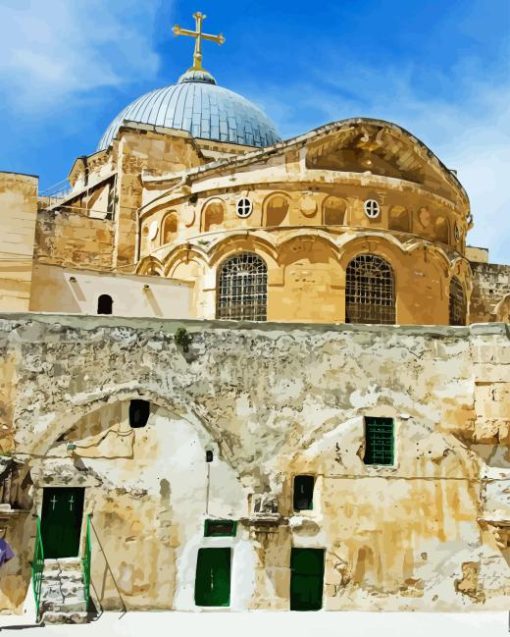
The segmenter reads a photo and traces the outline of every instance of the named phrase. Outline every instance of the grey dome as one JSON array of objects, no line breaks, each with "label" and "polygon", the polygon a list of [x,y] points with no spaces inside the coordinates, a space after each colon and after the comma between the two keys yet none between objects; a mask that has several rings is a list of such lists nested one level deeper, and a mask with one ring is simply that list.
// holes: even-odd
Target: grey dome
[{"label": "grey dome", "polygon": [[281,140],[271,121],[259,108],[243,97],[229,90],[217,85],[212,75],[205,71],[191,71],[184,74],[176,84],[155,90],[140,97],[125,108],[112,122],[101,139],[97,150],[108,149],[124,120],[187,131],[196,138],[259,147],[269,146]]}]

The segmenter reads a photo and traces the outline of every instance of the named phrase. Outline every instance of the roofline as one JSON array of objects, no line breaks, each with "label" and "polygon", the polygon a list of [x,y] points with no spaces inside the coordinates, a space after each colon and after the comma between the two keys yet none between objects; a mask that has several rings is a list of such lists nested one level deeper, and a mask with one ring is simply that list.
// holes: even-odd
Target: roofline
[{"label": "roofline", "polygon": [[342,120],[337,120],[313,129],[307,132],[279,142],[267,147],[255,149],[242,155],[218,160],[185,172],[187,176],[200,175],[216,169],[226,165],[242,165],[261,158],[267,155],[272,155],[281,150],[302,144],[329,131],[334,131],[346,126],[358,124],[367,124],[388,126],[397,130],[409,138],[415,141],[424,152],[436,161],[448,180],[461,192],[467,203],[469,203],[469,197],[464,187],[457,177],[426,144],[407,130],[391,121],[365,117],[355,117]]}]

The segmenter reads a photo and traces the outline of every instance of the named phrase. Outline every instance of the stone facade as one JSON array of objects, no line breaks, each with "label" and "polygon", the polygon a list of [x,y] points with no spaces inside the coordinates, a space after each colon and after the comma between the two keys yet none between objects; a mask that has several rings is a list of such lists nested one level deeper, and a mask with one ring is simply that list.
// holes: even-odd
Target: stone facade
[{"label": "stone facade", "polygon": [[[329,610],[443,610],[507,609],[510,590],[508,534],[510,462],[508,413],[510,342],[507,325],[498,324],[460,328],[255,324],[33,315],[9,315],[0,320],[2,393],[0,405],[2,449],[23,465],[22,511],[10,520],[7,532],[18,556],[4,567],[0,584],[0,608],[19,609],[29,582],[29,564],[43,487],[76,486],[85,487],[85,513],[90,513],[94,530],[93,575],[104,608],[159,609],[195,609],[193,594],[197,553],[200,547],[224,546],[233,548],[231,608],[289,609],[290,554],[292,546],[325,549],[324,607]],[[395,461],[391,467],[365,464],[364,417],[391,417],[395,424]],[[313,511],[293,512],[291,483],[295,474],[312,474],[316,481]],[[229,519],[239,522],[235,538],[204,538],[205,519]],[[131,429],[127,416],[131,399],[150,400],[150,418],[145,428]],[[187,353],[175,341],[179,327],[193,336]],[[272,503],[271,514],[258,513],[253,503],[262,497]],[[213,451],[213,462],[206,464],[206,451]]]}]

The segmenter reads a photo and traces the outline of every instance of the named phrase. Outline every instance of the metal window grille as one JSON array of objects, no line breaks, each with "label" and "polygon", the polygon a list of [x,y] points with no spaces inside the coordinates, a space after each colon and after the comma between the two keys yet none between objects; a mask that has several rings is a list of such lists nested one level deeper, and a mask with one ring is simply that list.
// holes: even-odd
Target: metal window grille
[{"label": "metal window grille", "polygon": [[390,465],[394,464],[394,424],[392,418],[368,417],[365,420],[365,453],[364,460],[365,464]]},{"label": "metal window grille", "polygon": [[346,323],[395,324],[395,298],[393,270],[387,262],[378,256],[368,254],[355,257],[348,265],[346,275]]},{"label": "metal window grille", "polygon": [[251,201],[247,198],[241,198],[237,204],[237,213],[240,218],[245,218],[251,215],[252,211],[252,205]]},{"label": "metal window grille", "polygon": [[455,276],[450,283],[449,306],[449,324],[455,326],[465,325],[466,321],[466,302],[464,292],[461,284]]},{"label": "metal window grille", "polygon": [[364,208],[366,216],[371,219],[378,218],[380,210],[378,202],[375,200],[367,200],[364,204]]},{"label": "metal window grille", "polygon": [[217,319],[265,321],[267,317],[267,267],[263,259],[252,253],[243,253],[226,260],[219,269],[217,292]]}]

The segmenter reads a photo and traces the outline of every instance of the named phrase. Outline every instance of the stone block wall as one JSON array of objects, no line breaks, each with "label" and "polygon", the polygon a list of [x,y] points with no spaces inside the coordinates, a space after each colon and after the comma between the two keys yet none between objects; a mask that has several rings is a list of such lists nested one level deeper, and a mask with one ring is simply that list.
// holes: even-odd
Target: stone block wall
[{"label": "stone block wall", "polygon": [[0,306],[3,311],[28,311],[32,274],[32,267],[34,244],[34,234],[36,221],[38,177],[5,172],[0,172],[0,222],[2,230],[0,237]]},{"label": "stone block wall", "polygon": [[[510,518],[510,463],[507,413],[510,393],[510,341],[507,326],[498,324],[453,328],[241,323],[24,314],[1,318],[0,447],[25,465],[25,518],[12,518],[8,533],[17,555],[0,581],[0,608],[19,608],[21,592],[27,590],[36,514],[40,514],[44,487],[72,486],[85,488],[85,514],[91,514],[94,528],[93,577],[105,608],[121,608],[120,596],[129,609],[197,609],[193,596],[197,551],[202,547],[225,546],[232,548],[231,609],[265,608],[288,610],[291,547],[325,550],[324,608],[328,610],[447,610],[507,609],[510,592],[508,525]],[[392,466],[370,465],[365,462],[365,420],[367,416],[393,418],[395,430],[395,460]],[[296,513],[291,502],[295,474],[315,475],[314,508]],[[204,538],[205,519],[236,519],[238,532],[231,538]],[[129,426],[129,405],[133,398],[151,401],[148,425],[135,430]],[[275,503],[276,513],[264,521],[256,517],[252,503],[261,496]],[[178,328],[193,336],[187,353],[174,339]],[[213,462],[206,463],[206,449],[213,452]],[[109,561],[107,570],[99,540]]]},{"label": "stone block wall", "polygon": [[473,288],[470,306],[470,323],[487,322],[496,321],[495,309],[497,304],[508,294],[510,294],[510,266],[490,263],[471,263],[471,267],[473,272]]}]

